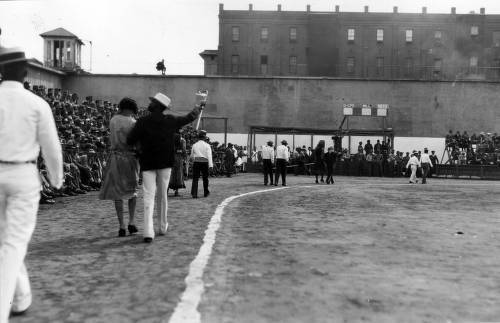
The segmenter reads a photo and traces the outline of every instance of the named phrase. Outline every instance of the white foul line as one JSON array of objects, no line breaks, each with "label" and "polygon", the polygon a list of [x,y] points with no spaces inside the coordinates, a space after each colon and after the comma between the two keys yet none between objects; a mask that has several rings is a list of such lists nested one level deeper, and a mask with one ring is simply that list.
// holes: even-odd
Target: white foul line
[{"label": "white foul line", "polygon": [[[211,254],[216,237],[216,233],[220,225],[224,209],[229,203],[238,198],[250,195],[289,188],[297,188],[296,187],[284,187],[255,191],[232,196],[227,198],[221,203],[217,207],[210,221],[206,230],[202,245],[196,257],[191,263],[189,268],[189,272],[185,280],[186,284],[186,288],[168,323],[197,323],[201,321],[201,316],[197,309],[202,295],[204,291],[203,274]],[[311,186],[301,186],[302,188]]]}]

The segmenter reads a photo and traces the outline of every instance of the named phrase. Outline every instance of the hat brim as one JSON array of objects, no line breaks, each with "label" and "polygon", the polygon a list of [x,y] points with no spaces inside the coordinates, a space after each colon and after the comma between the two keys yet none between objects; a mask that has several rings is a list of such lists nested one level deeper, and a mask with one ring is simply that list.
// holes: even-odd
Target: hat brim
[{"label": "hat brim", "polygon": [[17,59],[13,59],[2,61],[0,61],[0,66],[7,65],[9,64],[23,62],[27,63],[30,60],[26,58],[15,58]]},{"label": "hat brim", "polygon": [[150,101],[152,101],[157,103],[161,105],[166,109],[170,109],[170,108],[158,100],[153,97],[149,97]]}]

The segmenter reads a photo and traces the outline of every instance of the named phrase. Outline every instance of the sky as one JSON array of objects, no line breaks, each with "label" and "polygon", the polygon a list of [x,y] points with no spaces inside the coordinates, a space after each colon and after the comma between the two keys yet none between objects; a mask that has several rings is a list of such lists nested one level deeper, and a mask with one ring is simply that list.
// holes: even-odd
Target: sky
[{"label": "sky", "polygon": [[306,11],[306,5],[310,3],[312,11],[333,11],[336,5],[340,6],[340,11],[362,12],[367,4],[372,12],[392,12],[393,6],[398,6],[400,12],[420,13],[423,6],[427,7],[428,13],[449,13],[452,7],[457,7],[457,13],[479,12],[480,7],[486,7],[486,14],[500,14],[500,0],[432,0],[294,0],[123,0],[0,0],[0,45],[9,47],[14,46],[22,47],[28,56],[43,61],[43,42],[39,34],[60,27],[64,28],[80,37],[84,42],[82,53],[82,64],[84,69],[93,73],[148,74],[158,74],[155,68],[157,62],[164,58],[168,75],[203,75],[203,62],[199,53],[206,49],[217,49],[218,39],[218,17],[219,3],[223,3],[226,10],[248,10],[248,4],[252,2],[254,10],[275,10],[280,3],[283,11]]}]

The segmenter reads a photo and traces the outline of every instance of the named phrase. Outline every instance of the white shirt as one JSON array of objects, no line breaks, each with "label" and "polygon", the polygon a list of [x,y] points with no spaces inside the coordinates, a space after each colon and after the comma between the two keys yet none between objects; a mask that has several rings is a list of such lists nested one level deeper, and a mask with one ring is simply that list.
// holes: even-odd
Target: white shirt
[{"label": "white shirt", "polygon": [[203,140],[199,140],[199,141],[195,143],[192,147],[191,154],[191,158],[201,157],[207,159],[209,164],[209,167],[213,167],[212,152],[211,146]]},{"label": "white shirt", "polygon": [[62,150],[54,120],[50,107],[46,101],[36,95],[25,89],[22,83],[14,81],[1,81],[0,87],[0,160],[14,162],[24,162],[37,160],[40,152],[40,148],[48,170],[50,183],[56,188],[60,188],[63,183],[63,173]]},{"label": "white shirt", "polygon": [[266,145],[266,146],[263,147],[262,152],[262,159],[270,159],[272,162],[274,159],[274,154],[275,156],[274,149],[271,147]]},{"label": "white shirt", "polygon": [[290,154],[287,146],[282,145],[278,145],[276,151],[276,158],[279,159],[284,159],[287,161],[289,160]]},{"label": "white shirt", "polygon": [[412,156],[409,160],[406,166],[407,169],[410,165],[413,165],[420,166],[420,162],[416,156]]},{"label": "white shirt", "polygon": [[432,168],[433,166],[433,165],[428,154],[425,153],[421,154],[420,164],[421,163],[429,163]]}]

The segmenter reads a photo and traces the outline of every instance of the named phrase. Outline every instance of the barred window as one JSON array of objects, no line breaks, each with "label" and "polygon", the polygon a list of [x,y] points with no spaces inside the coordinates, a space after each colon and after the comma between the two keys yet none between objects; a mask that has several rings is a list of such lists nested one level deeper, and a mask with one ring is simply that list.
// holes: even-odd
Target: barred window
[{"label": "barred window", "polygon": [[442,38],[442,32],[440,31],[435,31],[434,34],[434,38],[437,40],[441,40]]},{"label": "barred window", "polygon": [[411,29],[407,29],[405,33],[406,42],[412,42],[413,40],[413,30]]},{"label": "barred window", "polygon": [[471,30],[470,32],[471,36],[477,36],[479,34],[479,30],[478,26],[471,26]]},{"label": "barred window", "polygon": [[350,73],[354,73],[355,62],[355,58],[353,57],[348,57],[347,60],[347,72]]},{"label": "barred window", "polygon": [[295,27],[290,27],[289,32],[289,37],[290,41],[292,41],[293,42],[297,40],[297,28]]},{"label": "barred window", "polygon": [[378,76],[383,76],[384,72],[384,57],[377,57],[376,62],[376,72]]},{"label": "barred window", "polygon": [[240,28],[237,26],[233,26],[232,29],[232,41],[236,41],[234,42],[240,41]]},{"label": "barred window", "polygon": [[263,27],[261,28],[260,39],[262,41],[267,41],[268,39],[268,34],[269,32],[268,27]]},{"label": "barred window", "polygon": [[239,55],[232,55],[231,60],[231,72],[234,73],[238,73],[239,71]]},{"label": "barred window", "polygon": [[292,74],[296,74],[297,72],[297,57],[295,56],[290,56],[289,59],[289,73]]},{"label": "barred window", "polygon": [[377,35],[376,33],[377,42],[383,42],[384,38],[384,30],[382,29],[377,29]]},{"label": "barred window", "polygon": [[261,73],[262,75],[266,75],[268,72],[268,56],[264,55],[263,54],[260,58]]},{"label": "barred window", "polygon": [[353,28],[349,28],[347,32],[347,40],[350,41],[354,41],[355,39],[355,29]]}]

